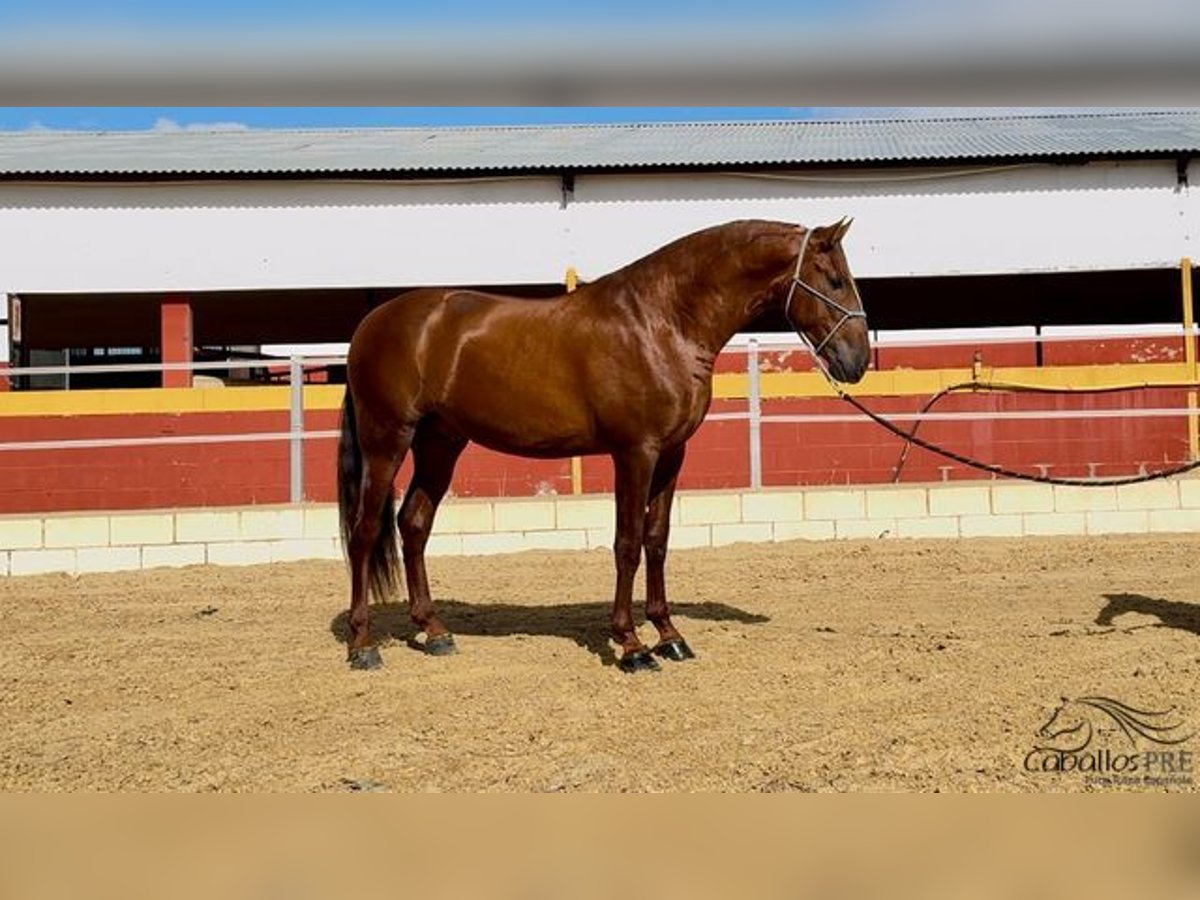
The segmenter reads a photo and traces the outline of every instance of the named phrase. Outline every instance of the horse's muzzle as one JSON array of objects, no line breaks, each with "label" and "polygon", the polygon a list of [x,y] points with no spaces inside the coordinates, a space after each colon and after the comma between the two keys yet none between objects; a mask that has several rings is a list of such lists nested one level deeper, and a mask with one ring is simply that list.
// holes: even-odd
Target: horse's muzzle
[{"label": "horse's muzzle", "polygon": [[862,379],[869,365],[870,359],[870,347],[866,340],[861,341],[844,341],[828,346],[824,357],[830,373],[837,381],[844,383],[857,383]]}]

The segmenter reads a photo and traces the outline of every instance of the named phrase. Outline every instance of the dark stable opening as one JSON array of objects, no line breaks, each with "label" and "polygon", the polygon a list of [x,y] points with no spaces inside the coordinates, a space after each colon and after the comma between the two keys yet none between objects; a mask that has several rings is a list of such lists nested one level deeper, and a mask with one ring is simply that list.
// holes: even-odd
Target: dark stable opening
[{"label": "dark stable opening", "polygon": [[[858,281],[872,331],[1009,326],[1108,325],[1179,322],[1181,318],[1180,274],[1176,268],[1052,273],[864,278]],[[12,357],[15,365],[72,365],[71,389],[160,385],[159,373],[85,374],[89,365],[159,361],[160,295],[70,295],[23,295],[23,339]],[[358,321],[373,307],[405,291],[398,286],[339,289],[202,292],[190,294],[196,360],[258,358],[257,347],[270,344],[348,342]],[[559,295],[564,288],[555,284],[477,286],[481,289],[539,300]],[[770,313],[749,324],[747,332],[785,332],[791,330],[780,313]],[[65,387],[62,375],[14,379],[14,389]],[[278,379],[279,372],[236,374],[234,370],[208,373],[234,382]],[[319,378],[337,383],[345,378],[341,367],[332,367]]]}]

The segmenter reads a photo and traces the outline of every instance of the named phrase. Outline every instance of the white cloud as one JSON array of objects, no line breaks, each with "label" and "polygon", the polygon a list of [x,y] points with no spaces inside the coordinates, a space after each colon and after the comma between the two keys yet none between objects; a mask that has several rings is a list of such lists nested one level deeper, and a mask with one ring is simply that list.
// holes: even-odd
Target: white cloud
[{"label": "white cloud", "polygon": [[201,123],[201,122],[182,124],[168,117],[159,117],[154,124],[153,130],[163,132],[202,131],[247,131],[250,127],[243,123],[230,121],[224,122]]}]

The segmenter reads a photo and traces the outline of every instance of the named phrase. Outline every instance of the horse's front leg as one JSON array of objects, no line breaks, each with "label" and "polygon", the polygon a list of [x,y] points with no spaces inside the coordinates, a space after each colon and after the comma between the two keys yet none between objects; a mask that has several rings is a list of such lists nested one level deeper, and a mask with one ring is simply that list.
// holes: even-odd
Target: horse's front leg
[{"label": "horse's front leg", "polygon": [[436,419],[427,419],[418,427],[412,446],[414,473],[398,517],[411,619],[418,630],[426,633],[425,652],[434,656],[448,655],[457,652],[453,636],[435,613],[425,565],[425,551],[438,507],[450,486],[456,463],[467,443],[465,439],[449,430]]},{"label": "horse's front leg", "polygon": [[671,622],[665,586],[665,568],[670,526],[670,515],[677,479],[684,457],[684,445],[662,452],[653,474],[643,536],[647,566],[646,583],[647,588],[646,611],[647,617],[658,630],[660,639],[653,651],[656,655],[675,661],[694,658],[694,654],[682,636]]},{"label": "horse's front leg", "polygon": [[627,672],[656,670],[658,666],[648,648],[638,640],[632,617],[632,588],[642,551],[646,511],[652,477],[658,454],[646,447],[614,455],[616,490],[616,534],[614,546],[616,581],[612,623],[612,637],[621,647],[620,669]]}]

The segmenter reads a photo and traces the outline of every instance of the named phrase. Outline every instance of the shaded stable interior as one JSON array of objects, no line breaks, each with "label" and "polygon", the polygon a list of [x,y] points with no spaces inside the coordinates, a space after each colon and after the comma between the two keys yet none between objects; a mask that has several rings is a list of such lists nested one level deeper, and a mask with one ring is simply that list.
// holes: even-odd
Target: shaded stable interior
[{"label": "shaded stable interior", "polygon": [[[181,361],[163,348],[183,341],[183,356],[200,361],[259,357],[262,346],[348,342],[358,322],[373,307],[404,292],[405,287],[364,287],[360,288],[203,292],[184,294],[34,294],[21,296],[20,333],[10,332],[12,365],[69,365],[74,368],[116,363]],[[1177,268],[1050,273],[870,278],[859,283],[874,331],[1008,326],[1115,325],[1179,321],[1181,312]],[[91,374],[72,372],[70,388],[152,386],[170,382],[155,372]],[[559,284],[528,284],[478,287],[535,299],[553,297],[563,290]],[[13,389],[65,387],[64,375],[14,378]],[[784,332],[790,330],[780,314],[770,314],[749,325],[750,332]],[[266,370],[211,372],[230,381],[270,380],[271,374]],[[190,341],[169,311],[183,309],[190,319]],[[327,380],[340,380],[340,370],[324,373]]]}]

